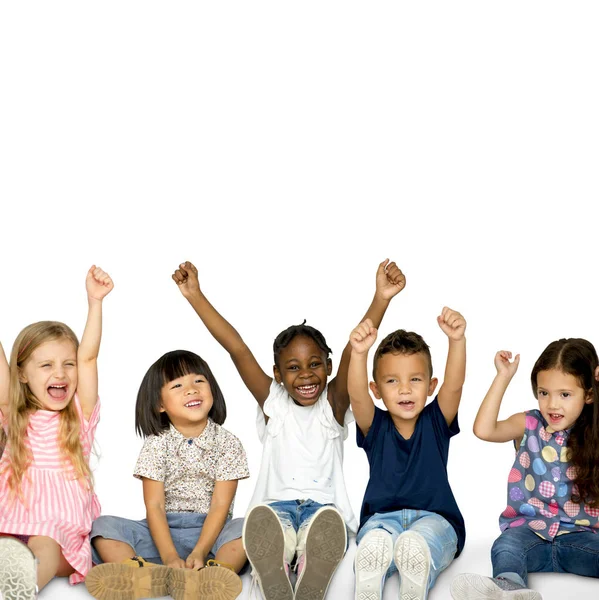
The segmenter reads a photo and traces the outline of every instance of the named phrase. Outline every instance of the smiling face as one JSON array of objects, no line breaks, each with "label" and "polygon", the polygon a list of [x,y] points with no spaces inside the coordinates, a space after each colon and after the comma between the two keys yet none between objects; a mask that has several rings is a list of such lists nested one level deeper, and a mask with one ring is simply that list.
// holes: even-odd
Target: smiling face
[{"label": "smiling face", "polygon": [[59,411],[65,408],[73,397],[77,387],[77,351],[74,343],[66,337],[47,341],[35,348],[21,369],[18,377],[22,383],[26,383],[34,396],[42,405],[44,410]]},{"label": "smiling face", "polygon": [[538,371],[537,378],[537,396],[541,413],[553,430],[559,431],[571,428],[580,415],[585,405],[593,402],[592,395],[581,387],[579,379],[573,375],[565,373],[557,369]]},{"label": "smiling face", "polygon": [[421,352],[409,354],[389,352],[381,355],[376,365],[375,382],[371,382],[370,386],[373,393],[377,399],[382,399],[387,409],[395,421],[415,422],[426,403],[427,397],[432,395],[437,384],[437,378],[430,379],[428,358]]},{"label": "smiling face", "polygon": [[200,434],[192,430],[205,426],[210,411],[213,405],[213,397],[210,385],[206,377],[199,374],[187,374],[164,384],[161,390],[161,403],[160,412],[165,412],[173,425],[184,434],[191,428],[189,432],[190,438]]},{"label": "smiling face", "polygon": [[287,346],[280,351],[278,358],[278,364],[274,368],[274,374],[276,382],[283,385],[296,404],[303,406],[308,406],[316,403],[326,386],[327,380],[331,373],[332,365],[326,354],[312,338],[300,335],[292,339]]}]

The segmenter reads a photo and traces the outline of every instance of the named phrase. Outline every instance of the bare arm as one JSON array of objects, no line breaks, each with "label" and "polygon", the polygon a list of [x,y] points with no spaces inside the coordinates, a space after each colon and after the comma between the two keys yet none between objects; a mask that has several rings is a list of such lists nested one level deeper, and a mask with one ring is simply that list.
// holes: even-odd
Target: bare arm
[{"label": "bare arm", "polygon": [[163,564],[175,568],[179,567],[181,568],[185,567],[185,561],[180,558],[174,545],[166,517],[164,489],[164,483],[159,481],[143,478],[143,489],[144,501],[146,508],[147,519],[151,535],[160,555]]},{"label": "bare arm", "polygon": [[518,367],[519,361],[519,355],[516,356],[513,362],[508,362],[512,355],[509,351],[499,351],[494,359],[498,372],[478,411],[473,428],[474,434],[482,440],[494,442],[504,442],[512,440],[518,440],[523,437],[525,429],[525,413],[517,413],[503,421],[498,421],[500,406],[505,392]]},{"label": "bare arm", "polygon": [[364,436],[366,436],[373,422],[375,411],[375,406],[369,392],[367,369],[367,363],[368,351],[376,341],[377,331],[370,319],[367,319],[355,328],[350,335],[350,342],[351,353],[348,376],[348,388],[350,401],[356,424]]},{"label": "bare arm", "polygon": [[442,313],[437,319],[440,327],[448,337],[449,346],[444,379],[438,395],[438,403],[448,425],[452,423],[456,417],[461,399],[463,386],[465,379],[466,357],[466,341],[465,334],[466,322],[461,314],[444,306]]},{"label": "bare arm", "polygon": [[240,335],[230,323],[224,319],[210,303],[200,289],[196,267],[189,262],[184,262],[175,272],[172,277],[179,287],[182,294],[186,298],[216,341],[229,353],[233,362],[246,386],[258,403],[262,407],[269,394],[270,386],[273,380],[262,369]]},{"label": "bare arm", "polygon": [[187,557],[186,564],[187,567],[196,569],[205,566],[206,557],[212,548],[226,521],[230,507],[236,492],[238,484],[238,480],[228,480],[226,481],[216,481],[211,501],[210,508],[203,525],[199,539],[191,554]]},{"label": "bare arm", "polygon": [[[365,322],[368,318],[375,329],[379,327],[392,298],[405,288],[406,280],[401,270],[392,262],[387,259],[378,266],[376,278],[376,291],[371,304],[361,322]],[[352,350],[351,343],[348,342],[343,351],[336,376],[329,384],[329,401],[332,407],[336,419],[340,424],[344,423],[345,414],[350,404],[350,396],[348,390],[348,374]]]},{"label": "bare arm", "polygon": [[99,268],[92,266],[87,274],[86,283],[89,307],[87,321],[77,355],[77,361],[78,381],[77,390],[83,413],[86,419],[89,419],[97,402],[98,394],[98,381],[97,360],[101,340],[102,324],[102,302],[104,298],[114,287],[110,276]]},{"label": "bare arm", "polygon": [[1,343],[0,344],[0,417],[8,417],[9,388],[10,380],[10,376],[9,365]]}]

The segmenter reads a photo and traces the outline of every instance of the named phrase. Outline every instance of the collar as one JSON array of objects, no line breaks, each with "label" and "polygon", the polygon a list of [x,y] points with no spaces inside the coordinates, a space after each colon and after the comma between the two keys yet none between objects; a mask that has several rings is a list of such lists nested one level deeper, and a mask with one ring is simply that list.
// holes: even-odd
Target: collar
[{"label": "collar", "polygon": [[194,438],[187,438],[171,423],[169,427],[169,436],[175,441],[177,455],[181,452],[186,445],[193,445],[202,450],[209,450],[214,446],[216,436],[217,426],[212,419],[208,418],[206,426],[202,433],[198,436]]}]

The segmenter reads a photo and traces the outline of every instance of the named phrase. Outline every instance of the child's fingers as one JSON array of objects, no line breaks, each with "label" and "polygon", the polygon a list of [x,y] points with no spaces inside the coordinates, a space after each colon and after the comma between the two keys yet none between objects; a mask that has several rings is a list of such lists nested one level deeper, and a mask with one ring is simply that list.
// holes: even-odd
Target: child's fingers
[{"label": "child's fingers", "polygon": [[389,259],[387,258],[386,257],[379,265],[379,270],[383,270],[384,271],[389,263]]},{"label": "child's fingers", "polygon": [[174,282],[178,285],[182,285],[184,282],[183,280],[179,279],[176,274],[172,274],[172,278]]}]

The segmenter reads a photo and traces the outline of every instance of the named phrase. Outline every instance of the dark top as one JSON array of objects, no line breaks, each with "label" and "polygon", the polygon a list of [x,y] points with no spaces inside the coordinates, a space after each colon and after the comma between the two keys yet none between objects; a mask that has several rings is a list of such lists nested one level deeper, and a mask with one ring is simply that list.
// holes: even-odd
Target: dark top
[{"label": "dark top", "polygon": [[458,542],[456,557],[461,553],[465,542],[465,524],[448,481],[447,463],[450,438],[459,432],[457,416],[449,427],[435,398],[420,413],[412,436],[407,440],[397,430],[389,413],[376,407],[373,421],[367,436],[357,427],[357,444],[366,451],[370,467],[370,476],[363,501],[360,518],[360,529],[374,513],[394,512],[404,509],[425,510],[441,515],[452,525],[457,534]]}]

